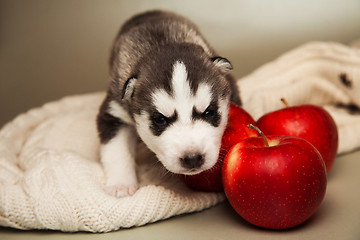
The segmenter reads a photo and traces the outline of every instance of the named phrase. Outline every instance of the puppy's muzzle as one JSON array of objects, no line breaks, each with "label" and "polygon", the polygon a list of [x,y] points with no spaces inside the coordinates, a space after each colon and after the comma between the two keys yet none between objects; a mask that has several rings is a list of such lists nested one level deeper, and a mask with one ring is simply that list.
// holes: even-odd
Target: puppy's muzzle
[{"label": "puppy's muzzle", "polygon": [[182,158],[180,158],[181,166],[188,169],[197,169],[203,165],[204,161],[204,156],[201,154],[190,154],[188,155],[187,155]]}]

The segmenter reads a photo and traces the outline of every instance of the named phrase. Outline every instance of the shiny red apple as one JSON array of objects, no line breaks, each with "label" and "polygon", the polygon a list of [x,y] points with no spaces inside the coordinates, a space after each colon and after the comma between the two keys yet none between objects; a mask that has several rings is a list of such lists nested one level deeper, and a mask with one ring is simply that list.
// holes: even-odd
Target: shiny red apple
[{"label": "shiny red apple", "polygon": [[224,190],[229,202],[239,215],[247,221],[257,226],[272,229],[285,229],[295,227],[310,218],[320,205],[324,197],[327,184],[326,169],[320,153],[307,141],[301,138],[290,136],[283,136],[274,135],[266,137],[268,141],[268,147],[262,137],[254,137],[245,139],[231,148],[224,161],[222,172]]},{"label": "shiny red apple", "polygon": [[249,113],[248,113],[242,108],[236,104],[230,103],[228,117],[228,122],[222,138],[222,142],[218,160],[214,167],[210,169],[195,175],[179,175],[180,179],[189,187],[195,190],[213,192],[219,191],[223,191],[221,172],[223,161],[227,153],[233,145],[244,139],[249,137],[258,136],[258,134],[255,130],[247,128],[247,124],[255,124],[254,120]]},{"label": "shiny red apple", "polygon": [[274,134],[296,136],[303,138],[315,146],[322,156],[328,172],[329,172],[333,165],[337,153],[338,145],[338,132],[337,127],[333,119],[327,111],[321,107],[313,105],[299,105],[301,106],[286,107],[280,110],[269,113],[261,117],[257,122],[257,126],[267,135]]}]

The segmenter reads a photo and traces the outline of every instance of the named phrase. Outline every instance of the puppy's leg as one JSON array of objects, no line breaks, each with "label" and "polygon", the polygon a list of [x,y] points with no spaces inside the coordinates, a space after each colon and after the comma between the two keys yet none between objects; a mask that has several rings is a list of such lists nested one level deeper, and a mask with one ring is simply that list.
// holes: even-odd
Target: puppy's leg
[{"label": "puppy's leg", "polygon": [[103,165],[106,178],[106,184],[105,191],[111,195],[118,197],[122,197],[132,195],[136,192],[138,185],[135,168],[135,150],[137,142],[137,139],[135,131],[131,126],[124,125],[119,128],[115,136],[110,140],[106,143],[103,143],[101,147],[101,161]]},{"label": "puppy's leg", "polygon": [[135,166],[135,150],[138,139],[134,127],[124,121],[124,115],[125,119],[129,118],[123,108],[117,104],[112,104],[111,98],[107,96],[102,105],[97,120],[97,124],[101,145],[100,155],[106,178],[106,186],[105,190],[111,195],[118,197],[121,197],[131,195],[135,193],[138,187]]}]

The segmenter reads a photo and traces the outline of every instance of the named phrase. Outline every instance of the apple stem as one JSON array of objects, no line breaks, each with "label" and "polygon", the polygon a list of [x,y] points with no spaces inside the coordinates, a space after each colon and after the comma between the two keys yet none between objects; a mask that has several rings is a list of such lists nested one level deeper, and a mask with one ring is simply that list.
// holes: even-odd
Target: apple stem
[{"label": "apple stem", "polygon": [[281,98],[281,100],[286,107],[289,107],[289,105],[286,99],[285,98]]},{"label": "apple stem", "polygon": [[264,142],[266,147],[269,147],[269,144],[267,139],[264,133],[256,126],[252,124],[248,124],[247,127],[247,128],[256,130],[258,132],[262,138]]}]

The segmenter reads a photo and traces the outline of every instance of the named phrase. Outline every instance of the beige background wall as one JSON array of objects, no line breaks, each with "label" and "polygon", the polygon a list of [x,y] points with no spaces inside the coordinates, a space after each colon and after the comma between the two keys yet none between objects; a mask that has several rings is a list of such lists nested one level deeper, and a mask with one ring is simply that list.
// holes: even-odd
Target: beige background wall
[{"label": "beige background wall", "polygon": [[234,73],[239,79],[264,63],[273,59],[282,53],[308,41],[318,40],[348,43],[360,37],[360,0],[354,0],[235,0],[219,0],[215,1],[195,0],[130,0],[126,1],[104,0],[0,0],[0,126],[18,114],[30,108],[39,106],[48,101],[55,100],[65,95],[105,90],[107,83],[107,61],[111,43],[121,24],[133,14],[150,9],[159,8],[172,10],[191,18],[201,28],[203,33],[220,54],[231,60],[235,68]]}]

